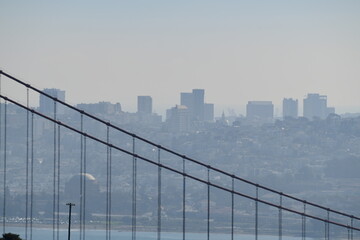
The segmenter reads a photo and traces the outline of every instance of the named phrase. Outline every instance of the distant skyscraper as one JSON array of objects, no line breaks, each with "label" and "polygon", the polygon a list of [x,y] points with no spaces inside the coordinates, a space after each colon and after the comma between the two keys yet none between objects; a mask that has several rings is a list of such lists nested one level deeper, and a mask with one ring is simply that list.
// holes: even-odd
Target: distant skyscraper
[{"label": "distant skyscraper", "polygon": [[189,92],[182,92],[181,94],[180,105],[186,106],[188,109],[191,108],[192,108],[193,102],[193,94]]},{"label": "distant skyscraper", "polygon": [[167,123],[168,127],[171,132],[184,132],[189,131],[190,127],[190,115],[187,107],[182,105],[178,105],[168,110],[167,111]]},{"label": "distant skyscraper", "polygon": [[90,113],[95,114],[105,114],[103,115],[117,114],[121,112],[121,104],[119,103],[113,104],[109,102],[100,102],[98,103],[91,103],[83,104],[85,103],[79,104],[77,106],[78,108]]},{"label": "distant skyscraper", "polygon": [[214,117],[214,104],[208,104],[204,102],[205,89],[193,89],[192,92],[182,92],[180,96],[181,96],[180,100],[181,106],[186,106],[190,117],[190,119],[194,124],[194,122],[213,121]]},{"label": "distant skyscraper", "polygon": [[152,98],[149,96],[138,96],[137,100],[137,112],[139,113],[152,114]]},{"label": "distant skyscraper", "polygon": [[303,101],[303,116],[311,120],[315,118],[325,119],[330,113],[334,113],[336,109],[332,108],[328,108],[327,105],[327,96],[323,95],[320,95],[316,93],[311,93],[313,94],[308,94],[306,98]]},{"label": "distant skyscraper", "polygon": [[[50,98],[47,97],[43,95],[40,95],[39,104],[39,111],[43,113],[53,113],[54,111],[54,101]],[[56,98],[61,101],[65,102],[65,91],[57,89],[44,89],[43,92],[51,96]],[[59,114],[63,114],[65,109],[61,104],[57,103],[56,106],[56,112]]]},{"label": "distant skyscraper", "polygon": [[298,117],[298,101],[297,99],[295,100],[291,98],[284,98],[283,101],[283,118],[289,117],[296,118]]},{"label": "distant skyscraper", "polygon": [[200,121],[204,121],[204,89],[193,89],[192,93],[193,95],[193,112],[194,120]]},{"label": "distant skyscraper", "polygon": [[214,104],[205,103],[204,106],[204,120],[208,122],[210,122],[214,121]]},{"label": "distant skyscraper", "polygon": [[262,123],[269,123],[273,121],[274,110],[274,106],[271,101],[249,101],[247,105],[246,111],[246,115],[247,119],[253,122]]}]

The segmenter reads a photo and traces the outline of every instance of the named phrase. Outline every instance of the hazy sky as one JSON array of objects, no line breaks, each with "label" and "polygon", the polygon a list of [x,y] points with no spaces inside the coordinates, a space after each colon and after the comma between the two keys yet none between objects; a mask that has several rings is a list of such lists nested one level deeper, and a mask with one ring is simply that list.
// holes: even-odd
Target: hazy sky
[{"label": "hazy sky", "polygon": [[298,98],[302,106],[302,100],[307,93],[317,92],[328,96],[328,105],[337,107],[338,112],[351,111],[360,111],[360,1],[338,0],[259,1],[255,0],[208,0],[200,1],[194,0],[94,1],[90,0],[66,1],[33,0],[29,1],[0,0],[0,68],[40,88],[58,88],[66,90],[67,101],[73,104],[77,103],[105,101],[120,102],[125,111],[135,111],[136,95],[152,95],[155,111],[162,113],[164,109],[179,103],[180,92],[189,91],[194,88],[205,88],[205,102],[215,103],[217,113],[232,107],[239,113],[248,100],[269,100],[279,105],[284,97]]}]

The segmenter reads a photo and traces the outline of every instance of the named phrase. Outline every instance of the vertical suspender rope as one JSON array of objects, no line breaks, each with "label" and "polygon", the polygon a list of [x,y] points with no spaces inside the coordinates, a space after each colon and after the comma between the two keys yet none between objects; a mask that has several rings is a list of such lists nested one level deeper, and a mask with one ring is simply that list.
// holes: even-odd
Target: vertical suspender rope
[{"label": "vertical suspender rope", "polygon": [[330,226],[329,222],[330,218],[330,212],[328,208],[327,213],[327,232],[328,240],[330,240]]},{"label": "vertical suspender rope", "polygon": [[86,175],[85,175],[87,171],[86,166],[87,148],[86,139],[87,139],[85,134],[84,139],[84,151],[83,155],[84,159],[83,160],[83,168],[84,172],[83,177],[83,215],[83,226],[82,224],[83,230],[82,228],[83,232],[82,235],[84,240],[86,239],[85,233],[86,233],[86,197]]},{"label": "vertical suspender rope", "polygon": [[[80,171],[79,175],[80,187],[80,197],[79,216],[79,224],[80,232],[79,236],[80,240],[82,240],[82,233],[83,227],[82,229],[83,223],[83,171],[83,150],[84,150],[83,146],[83,142],[84,136],[81,134],[80,137]],[[82,134],[83,132],[83,115],[81,112],[80,119],[80,126],[81,132]]]},{"label": "vertical suspender rope", "polygon": [[4,167],[3,182],[4,180],[3,187],[3,192],[4,196],[3,203],[3,231],[5,234],[6,230],[6,196],[7,198],[6,191],[7,172],[7,152],[6,154],[7,148],[6,150],[7,144],[7,102],[5,99],[4,110],[4,154],[3,159],[4,157]]},{"label": "vertical suspender rope", "polygon": [[256,185],[256,193],[255,208],[255,240],[258,240],[258,185]]},{"label": "vertical suspender rope", "polygon": [[[106,226],[106,240],[110,239],[109,238],[109,145],[106,145],[107,152],[106,157],[107,158],[106,165],[106,222],[105,220]],[[107,125],[107,131],[106,129],[107,135],[107,144],[109,144],[109,125]]]},{"label": "vertical suspender rope", "polygon": [[[56,124],[54,121],[53,131],[54,135],[53,142],[53,219],[52,223],[53,231],[53,240],[55,240],[56,232]],[[53,101],[54,105],[54,118],[56,121],[56,102],[55,100]]]},{"label": "vertical suspender rope", "polygon": [[[2,110],[2,99],[0,99],[0,151],[1,153],[2,140],[1,142],[2,136],[2,115],[3,117]],[[3,196],[3,205],[5,202],[5,182],[4,180]],[[3,232],[5,232],[5,226],[4,228],[5,218],[3,214]],[[1,93],[1,87],[2,83],[1,78],[2,76],[0,72],[0,95]],[[3,168],[4,173],[5,173],[4,169],[6,168]],[[3,211],[4,209],[6,207],[3,207]],[[4,215],[4,212],[3,213]]]},{"label": "vertical suspender rope", "polygon": [[208,166],[207,171],[207,240],[211,239],[210,238],[210,166]]},{"label": "vertical suspender rope", "polygon": [[327,240],[328,240],[327,231],[327,225],[326,221],[324,221],[325,229],[325,234],[324,239]]},{"label": "vertical suspender rope", "polygon": [[133,175],[132,177],[133,181],[132,198],[132,240],[136,240],[136,214],[137,216],[136,209],[136,200],[137,194],[136,196],[137,180],[137,158],[135,154],[135,137],[134,135],[132,139],[133,141],[133,167],[132,171]]},{"label": "vertical suspender rope", "polygon": [[231,240],[234,240],[234,189],[235,191],[234,186],[234,176],[232,176],[232,185],[231,202]]},{"label": "vertical suspender rope", "polygon": [[354,216],[351,216],[351,227],[350,232],[351,236],[351,240],[353,240],[353,224]]},{"label": "vertical suspender rope", "polygon": [[59,240],[59,235],[60,217],[60,180],[60,126],[58,123],[58,129],[57,127],[58,133],[57,138],[57,240]]},{"label": "vertical suspender rope", "polygon": [[[29,203],[28,205],[29,199],[29,112],[27,109],[26,114],[26,163],[26,185],[25,208],[25,239],[28,239],[28,209]],[[27,88],[27,108],[29,108],[29,88]]]},{"label": "vertical suspender rope", "polygon": [[304,204],[303,209],[304,209],[302,217],[302,240],[305,240],[306,238],[306,215],[305,217],[306,213],[306,201],[304,201]]},{"label": "vertical suspender rope", "polygon": [[329,221],[330,215],[329,217],[330,212],[329,214],[329,208],[327,211],[327,219],[324,221],[325,225],[325,240],[329,240],[330,239],[329,232]]},{"label": "vertical suspender rope", "polygon": [[107,174],[107,181],[106,185],[107,185],[106,205],[106,239],[109,240],[110,240],[111,236],[111,166],[112,168],[111,159],[111,147],[109,146],[110,142],[109,125],[108,123],[107,128]]},{"label": "vertical suspender rope", "polygon": [[160,155],[161,151],[160,147],[158,147],[158,183],[158,214],[158,218],[157,235],[157,240],[160,240],[161,238],[161,213],[162,215],[161,205],[162,201],[161,203],[162,198],[161,191],[162,190],[161,187],[162,184],[161,183],[162,178],[161,177],[161,171],[162,169],[160,165],[161,163],[161,159]]},{"label": "vertical suspender rope", "polygon": [[33,209],[34,191],[33,187],[34,185],[34,114],[32,111],[31,118],[31,158],[30,179],[30,240],[32,240],[33,222]]},{"label": "vertical suspender rope", "polygon": [[185,240],[186,224],[186,193],[186,178],[185,173],[186,175],[185,168],[185,157],[183,157],[183,188],[183,204],[182,202],[183,208],[183,221],[182,225],[183,229],[182,233],[183,237],[183,240]]},{"label": "vertical suspender rope", "polygon": [[111,240],[111,217],[112,201],[111,203],[112,197],[112,149],[110,146],[109,151],[109,227],[109,240]]},{"label": "vertical suspender rope", "polygon": [[283,198],[282,200],[283,196],[281,192],[280,196],[280,200],[279,211],[279,240],[282,240],[282,204]]}]

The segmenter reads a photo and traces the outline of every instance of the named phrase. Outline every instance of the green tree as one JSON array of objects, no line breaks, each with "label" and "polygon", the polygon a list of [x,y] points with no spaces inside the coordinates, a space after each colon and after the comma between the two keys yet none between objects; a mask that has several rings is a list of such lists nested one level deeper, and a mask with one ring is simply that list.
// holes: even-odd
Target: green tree
[{"label": "green tree", "polygon": [[4,233],[2,238],[0,238],[0,240],[22,240],[19,236],[19,235],[11,233]]}]

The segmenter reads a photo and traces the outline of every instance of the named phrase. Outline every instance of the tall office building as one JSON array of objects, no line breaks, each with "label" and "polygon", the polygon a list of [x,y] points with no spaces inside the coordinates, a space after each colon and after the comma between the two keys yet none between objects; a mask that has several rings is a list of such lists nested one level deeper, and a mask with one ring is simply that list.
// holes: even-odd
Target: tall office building
[{"label": "tall office building", "polygon": [[291,98],[284,98],[283,101],[283,118],[289,117],[296,118],[298,117],[298,101],[297,99],[295,100]]},{"label": "tall office building", "polygon": [[180,103],[182,106],[186,106],[190,115],[191,120],[196,121],[204,121],[204,113],[205,115],[204,108],[205,108],[204,97],[205,92],[204,89],[193,89],[192,92],[182,92],[181,95]]},{"label": "tall office building", "polygon": [[249,121],[259,123],[269,123],[273,121],[274,110],[274,106],[271,101],[249,101],[246,108],[246,116]]},{"label": "tall office building", "polygon": [[[54,111],[54,101],[46,96],[41,94],[39,100],[39,111],[42,113],[53,113]],[[65,91],[57,89],[51,88],[53,89],[44,89],[43,92],[51,96],[56,98],[61,101],[65,102]],[[64,114],[65,110],[64,106],[60,105],[62,104],[57,103],[56,106],[56,110],[57,114]]]},{"label": "tall office building", "polygon": [[180,96],[180,100],[181,106],[186,106],[190,117],[191,122],[196,122],[213,121],[214,117],[214,104],[205,103],[204,100],[205,90],[203,89],[193,89],[192,92],[182,92]]},{"label": "tall office building", "polygon": [[193,104],[193,93],[187,92],[182,92],[180,96],[181,96],[180,101],[180,105],[185,106],[189,109],[192,108]]},{"label": "tall office building", "polygon": [[204,105],[204,121],[211,122],[215,121],[214,120],[214,104],[206,103]]},{"label": "tall office building", "polygon": [[148,114],[152,114],[152,100],[151,96],[138,96],[137,99],[137,112],[140,113]]},{"label": "tall office building", "polygon": [[194,89],[192,90],[193,98],[193,114],[194,120],[200,121],[204,121],[204,89]]},{"label": "tall office building", "polygon": [[167,123],[168,127],[171,132],[185,132],[190,130],[190,115],[187,107],[183,105],[179,105],[167,110]]},{"label": "tall office building", "polygon": [[335,112],[335,108],[331,108],[327,107],[327,96],[323,95],[320,95],[316,93],[312,93],[307,95],[307,96],[303,101],[303,116],[309,119],[309,120],[313,120],[315,118],[325,119],[330,113],[334,113]]}]

